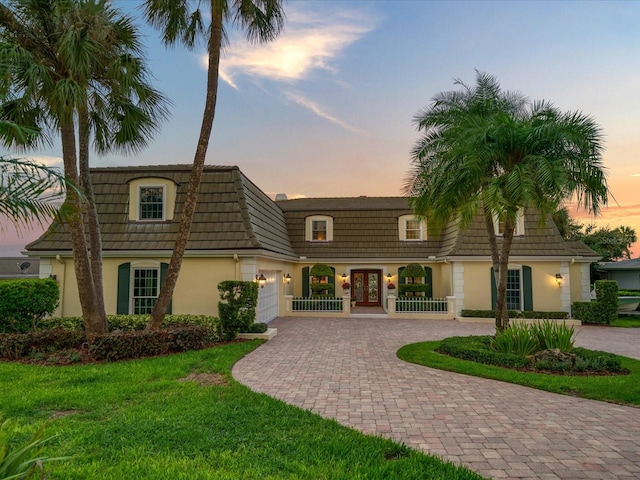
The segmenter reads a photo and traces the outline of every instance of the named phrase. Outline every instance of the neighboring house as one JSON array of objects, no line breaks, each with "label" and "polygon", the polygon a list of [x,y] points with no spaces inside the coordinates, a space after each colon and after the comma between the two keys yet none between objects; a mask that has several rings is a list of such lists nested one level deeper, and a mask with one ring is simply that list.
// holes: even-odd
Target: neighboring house
[{"label": "neighboring house", "polygon": [[30,258],[22,256],[23,257],[0,257],[0,280],[5,279],[39,278],[39,259],[35,258]]},{"label": "neighboring house", "polygon": [[595,269],[600,273],[601,278],[617,281],[619,289],[630,290],[640,290],[640,258],[632,259],[613,262],[600,263]]},{"label": "neighboring house", "polygon": [[[264,276],[265,286],[259,290],[258,321],[269,321],[278,316],[293,314],[286,305],[290,296],[309,297],[320,282],[331,285],[329,295],[342,298],[342,282],[352,283],[351,300],[356,306],[386,308],[388,298],[398,292],[388,288],[388,283],[403,284],[402,270],[411,262],[424,266],[427,276],[416,281],[428,284],[427,297],[455,297],[455,316],[463,309],[491,309],[495,301],[489,248],[484,223],[480,217],[468,229],[460,230],[454,222],[438,236],[429,232],[428,223],[414,218],[405,197],[310,198],[273,201],[234,167],[205,167],[198,206],[180,277],[172,301],[172,312],[217,315],[218,282],[231,279],[252,281]],[[91,169],[103,238],[103,265],[106,313],[147,313],[152,308],[170,258],[189,179],[190,165],[104,168]],[[564,242],[551,219],[541,226],[537,212],[527,210],[519,220],[509,268],[508,297],[509,308],[521,310],[570,311],[572,301],[589,300],[589,264],[600,258],[581,242]],[[40,276],[56,275],[63,293],[59,315],[81,315],[68,230],[55,223],[41,238],[27,246],[28,256],[41,258]],[[319,262],[331,266],[332,276],[310,279],[310,269]]]}]

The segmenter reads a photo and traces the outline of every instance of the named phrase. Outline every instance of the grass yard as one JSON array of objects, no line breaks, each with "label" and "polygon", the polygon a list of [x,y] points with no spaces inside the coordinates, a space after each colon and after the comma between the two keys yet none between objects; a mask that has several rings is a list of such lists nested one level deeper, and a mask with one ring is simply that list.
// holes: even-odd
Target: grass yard
[{"label": "grass yard", "polygon": [[629,369],[631,373],[627,375],[603,376],[576,376],[523,372],[508,369],[455,358],[435,352],[440,342],[432,341],[407,345],[401,348],[397,354],[400,359],[413,363],[434,368],[527,386],[546,391],[623,404],[640,405],[640,361],[623,357],[622,366]]},{"label": "grass yard", "polygon": [[615,327],[628,328],[636,328],[640,327],[640,315],[636,316],[619,316],[618,319],[612,322],[611,326]]},{"label": "grass yard", "polygon": [[[1,411],[16,429],[15,442],[25,442],[41,425],[46,424],[46,436],[57,435],[41,453],[46,456],[72,456],[70,460],[46,464],[50,479],[190,479],[433,479],[462,480],[482,478],[471,471],[423,454],[389,440],[368,436],[244,387],[231,378],[230,369],[236,361],[259,345],[259,340],[173,355],[119,363],[56,367],[0,363]],[[184,379],[191,374],[206,374],[207,385]]]}]

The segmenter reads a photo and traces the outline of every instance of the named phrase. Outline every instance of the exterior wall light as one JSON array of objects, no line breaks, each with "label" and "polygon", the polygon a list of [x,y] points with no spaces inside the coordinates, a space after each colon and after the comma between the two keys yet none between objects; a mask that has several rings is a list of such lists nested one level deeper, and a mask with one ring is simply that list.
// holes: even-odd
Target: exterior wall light
[{"label": "exterior wall light", "polygon": [[344,273],[341,276],[341,277],[344,283],[345,280],[346,282],[347,275],[348,274]]},{"label": "exterior wall light", "polygon": [[392,279],[392,277],[391,273],[388,273],[386,276],[387,282],[390,283]]},{"label": "exterior wall light", "polygon": [[292,278],[290,274],[288,273],[286,273],[283,278],[284,278],[284,282],[287,284],[290,284]]},{"label": "exterior wall light", "polygon": [[264,288],[267,279],[266,278],[263,274],[258,275],[260,276],[256,275],[256,280],[258,283],[260,288]]},{"label": "exterior wall light", "polygon": [[563,281],[563,278],[561,274],[559,273],[558,272],[555,276],[558,286],[561,286]]}]

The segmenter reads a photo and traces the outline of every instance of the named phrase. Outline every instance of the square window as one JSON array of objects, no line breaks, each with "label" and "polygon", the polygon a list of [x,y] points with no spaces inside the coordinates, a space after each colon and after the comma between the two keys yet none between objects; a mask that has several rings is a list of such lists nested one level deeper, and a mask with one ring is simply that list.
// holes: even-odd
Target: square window
[{"label": "square window", "polygon": [[327,240],[327,220],[313,220],[312,223],[312,237],[311,237],[313,241],[323,241]]},{"label": "square window", "polygon": [[164,186],[155,186],[153,187],[140,187],[139,194],[139,220],[164,220]]},{"label": "square window", "polygon": [[405,220],[405,238],[408,240],[422,240],[422,235],[421,222],[415,219]]}]

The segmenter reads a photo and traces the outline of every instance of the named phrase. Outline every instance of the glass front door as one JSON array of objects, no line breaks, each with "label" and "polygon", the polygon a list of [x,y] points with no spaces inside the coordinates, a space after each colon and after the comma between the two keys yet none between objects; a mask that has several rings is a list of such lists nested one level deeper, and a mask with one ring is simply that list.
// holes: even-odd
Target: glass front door
[{"label": "glass front door", "polygon": [[381,306],[380,295],[380,285],[381,271],[377,270],[359,270],[357,271],[352,271],[352,300],[355,300],[357,306]]}]

